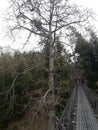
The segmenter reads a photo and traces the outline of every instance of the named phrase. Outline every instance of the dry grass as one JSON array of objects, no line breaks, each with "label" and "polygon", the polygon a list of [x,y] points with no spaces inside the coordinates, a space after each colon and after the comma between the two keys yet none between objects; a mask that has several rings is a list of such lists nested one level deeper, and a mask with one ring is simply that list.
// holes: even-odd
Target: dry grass
[{"label": "dry grass", "polygon": [[[36,117],[32,123],[30,128],[28,130],[47,130],[48,122],[47,114],[41,114],[43,113],[40,114]],[[8,128],[7,130],[27,130],[27,127],[26,117],[21,117],[23,118],[18,118],[9,123]]]}]

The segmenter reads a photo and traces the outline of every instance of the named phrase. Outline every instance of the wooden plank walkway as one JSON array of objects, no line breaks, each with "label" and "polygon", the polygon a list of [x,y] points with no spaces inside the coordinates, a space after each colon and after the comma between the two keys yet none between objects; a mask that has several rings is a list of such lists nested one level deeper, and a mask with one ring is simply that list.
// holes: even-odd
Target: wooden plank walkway
[{"label": "wooden plank walkway", "polygon": [[76,130],[98,130],[98,123],[97,119],[96,119],[93,111],[90,105],[86,96],[82,87],[81,86],[80,84],[78,87],[78,97],[77,106],[76,121]]}]

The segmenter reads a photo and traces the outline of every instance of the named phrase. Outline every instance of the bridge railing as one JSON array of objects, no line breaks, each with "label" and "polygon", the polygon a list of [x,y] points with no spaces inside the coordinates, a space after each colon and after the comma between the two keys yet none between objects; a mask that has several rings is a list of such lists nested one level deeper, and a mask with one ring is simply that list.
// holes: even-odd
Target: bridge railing
[{"label": "bridge railing", "polygon": [[94,112],[97,118],[98,118],[98,95],[91,89],[86,85],[83,85],[83,88],[86,95],[88,99],[90,104],[91,104],[92,109]]},{"label": "bridge railing", "polygon": [[68,101],[64,110],[58,123],[56,127],[56,130],[64,130],[66,127],[66,130],[75,130],[75,115],[76,111],[77,97],[77,93],[78,89],[77,86],[75,86],[73,91]]}]

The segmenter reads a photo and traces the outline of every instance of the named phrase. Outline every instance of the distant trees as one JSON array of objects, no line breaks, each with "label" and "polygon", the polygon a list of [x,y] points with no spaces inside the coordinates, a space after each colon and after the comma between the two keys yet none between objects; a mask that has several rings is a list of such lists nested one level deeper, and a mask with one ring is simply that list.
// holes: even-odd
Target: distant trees
[{"label": "distant trees", "polygon": [[[48,48],[44,46],[42,52],[27,52],[22,53],[20,52],[16,52],[12,55],[9,54],[11,53],[2,53],[0,56],[0,107],[0,130],[4,130],[8,123],[15,118],[22,116],[24,114],[29,113],[28,116],[27,121],[30,123],[33,121],[34,115],[38,116],[37,113],[42,113],[43,109],[48,110],[48,104],[46,101],[44,105],[44,101],[43,98],[48,90],[48,83],[49,73],[47,64],[48,60],[43,56],[49,57],[47,53],[48,53]],[[55,59],[54,57],[55,67],[55,90],[54,88],[55,97],[56,101],[55,102],[57,116],[60,112],[61,106],[63,105],[62,103],[64,99],[63,100],[64,95],[66,98],[66,94],[70,93],[72,87],[70,81],[69,82],[70,77],[69,72],[70,74],[70,69],[68,69],[68,63],[63,52],[64,51],[65,51],[61,43],[57,39],[58,43],[55,47]],[[30,124],[29,125],[29,129],[32,128],[32,124]],[[62,46],[60,47],[57,46]]]},{"label": "distant trees", "polygon": [[85,39],[82,35],[78,33],[77,35],[76,42],[75,53],[78,54],[77,59],[78,67],[82,69],[84,72],[89,84],[91,87],[95,86],[95,83],[98,79],[98,70],[97,72],[98,68],[98,50],[97,52],[98,48],[97,50],[98,46],[98,39],[96,34],[92,31],[88,32],[90,33],[90,39],[88,40]]},{"label": "distant trees", "polygon": [[[40,53],[33,53],[31,52],[27,54],[28,53],[24,53],[22,54],[19,52],[15,52],[14,56],[11,56],[10,53],[2,53],[0,56],[0,83],[1,81],[0,88],[0,129],[3,129],[4,122],[6,127],[6,123],[10,121],[13,118],[19,115],[23,114],[23,112],[27,111],[28,105],[29,107],[30,97],[31,99],[30,94],[32,89],[33,91],[33,86],[36,77],[36,82],[38,82],[39,79],[37,78],[36,71],[37,73],[36,69],[38,68],[38,64],[36,66],[36,62],[40,62],[38,61],[41,57],[37,58],[37,55],[40,55]],[[35,71],[35,76],[33,73],[33,68]],[[30,59],[30,58],[32,58],[32,63]],[[36,58],[38,59],[35,62],[35,60]],[[29,56],[29,60],[28,58]],[[40,73],[39,74],[40,76]],[[5,130],[5,127],[4,128]]]}]

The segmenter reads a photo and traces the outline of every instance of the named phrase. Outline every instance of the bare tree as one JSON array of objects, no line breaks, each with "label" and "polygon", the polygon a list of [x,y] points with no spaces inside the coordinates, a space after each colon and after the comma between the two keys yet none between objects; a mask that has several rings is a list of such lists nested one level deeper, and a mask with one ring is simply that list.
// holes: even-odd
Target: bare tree
[{"label": "bare tree", "polygon": [[11,5],[9,13],[9,18],[12,22],[10,28],[11,32],[21,30],[30,32],[28,38],[30,38],[32,33],[48,39],[49,49],[50,50],[49,53],[50,53],[49,58],[49,89],[45,95],[45,97],[48,96],[49,115],[49,123],[48,130],[54,130],[55,128],[55,126],[53,122],[53,119],[55,115],[55,108],[54,85],[54,47],[56,35],[58,35],[60,31],[64,28],[66,28],[62,31],[66,30],[66,33],[70,28],[71,30],[71,26],[80,25],[88,19],[88,11],[84,10],[80,11],[77,7],[76,5],[71,5],[68,0],[11,0]]}]

